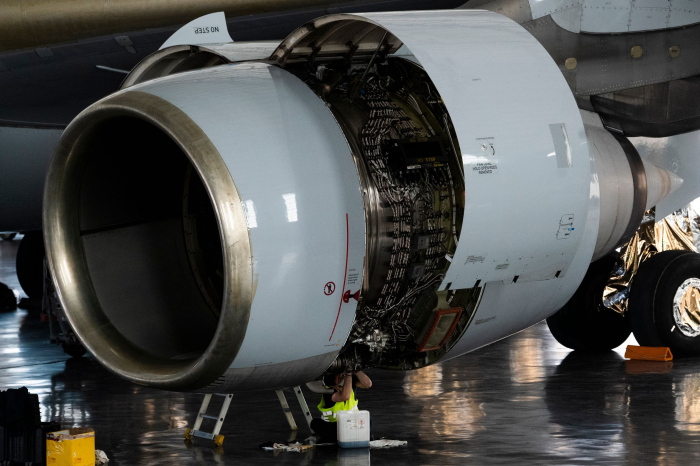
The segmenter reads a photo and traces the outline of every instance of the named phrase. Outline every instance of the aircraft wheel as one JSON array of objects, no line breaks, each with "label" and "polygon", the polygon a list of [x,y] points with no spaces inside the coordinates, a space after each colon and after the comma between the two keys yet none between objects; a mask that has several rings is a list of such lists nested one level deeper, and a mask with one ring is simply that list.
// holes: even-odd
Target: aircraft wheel
[{"label": "aircraft wheel", "polygon": [[78,358],[83,356],[87,351],[85,347],[78,343],[64,343],[62,346],[64,352],[73,358]]},{"label": "aircraft wheel", "polygon": [[641,264],[635,278],[630,291],[629,308],[632,328],[636,339],[643,346],[668,346],[675,357],[700,356],[700,254],[688,251],[664,251],[653,256]]},{"label": "aircraft wheel", "polygon": [[0,312],[9,311],[13,311],[17,309],[17,298],[12,290],[8,286],[3,283],[0,283]]},{"label": "aircraft wheel", "polygon": [[45,251],[44,247],[43,236],[41,232],[30,232],[25,234],[18,248],[16,260],[16,267],[18,279],[22,288],[29,298],[40,299],[43,297],[44,273],[44,261]]},{"label": "aircraft wheel", "polygon": [[16,237],[17,233],[3,233],[1,234],[0,235],[0,239],[9,241],[14,239]]},{"label": "aircraft wheel", "polygon": [[608,256],[591,264],[579,288],[566,305],[555,314],[547,319],[548,326],[552,334],[560,344],[574,350],[593,352],[602,352],[611,350],[622,344],[629,336],[631,332],[629,320],[625,317],[603,306],[603,292],[611,271],[615,265],[616,257]]}]

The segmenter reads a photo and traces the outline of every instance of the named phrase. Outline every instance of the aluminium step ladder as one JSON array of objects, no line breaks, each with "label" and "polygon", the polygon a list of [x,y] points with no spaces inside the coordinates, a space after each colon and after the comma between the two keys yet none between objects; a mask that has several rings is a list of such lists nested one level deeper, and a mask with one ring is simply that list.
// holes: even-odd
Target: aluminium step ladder
[{"label": "aluminium step ladder", "polygon": [[[295,421],[292,413],[290,409],[283,390],[275,390],[285,415],[292,431],[298,430],[298,427]],[[309,428],[313,435],[314,431],[311,427],[311,422],[313,418],[311,414],[303,394],[299,385],[293,388]]]},{"label": "aluminium step ladder", "polygon": [[[193,428],[187,428],[184,436],[186,440],[190,441],[194,438],[200,438],[214,441],[217,446],[221,447],[224,440],[224,436],[219,434],[225,419],[231,403],[233,394],[214,394],[225,398],[220,410],[218,416],[213,416],[206,413],[213,395],[211,394],[205,394]],[[275,390],[286,418],[292,431],[297,431],[298,427],[291,411],[283,390]],[[302,392],[300,386],[295,386],[293,389],[301,408],[308,426],[312,433],[311,422],[313,418],[308,407],[308,405]],[[201,429],[202,424],[206,420],[211,420],[216,422],[212,431],[208,432]]]},{"label": "aluminium step ladder", "polygon": [[[186,440],[190,440],[194,437],[212,440],[218,447],[222,446],[224,440],[224,436],[219,434],[232,400],[233,394],[215,394],[218,396],[225,397],[218,416],[213,416],[206,413],[212,396],[212,394],[205,394],[203,401],[193,428],[187,428],[185,435]],[[202,423],[205,419],[215,421],[215,426],[211,433],[201,430]]]}]

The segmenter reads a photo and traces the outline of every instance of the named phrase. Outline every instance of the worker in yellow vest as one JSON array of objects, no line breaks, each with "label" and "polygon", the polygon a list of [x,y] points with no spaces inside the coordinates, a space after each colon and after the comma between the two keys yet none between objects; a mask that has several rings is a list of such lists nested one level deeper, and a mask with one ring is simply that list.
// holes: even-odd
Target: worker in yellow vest
[{"label": "worker in yellow vest", "polygon": [[355,396],[353,385],[358,388],[367,389],[371,387],[372,383],[369,377],[361,371],[332,375],[332,374],[324,376],[324,383],[327,387],[332,389],[333,393],[322,394],[322,398],[318,408],[322,415],[322,419],[312,419],[311,428],[324,442],[335,442],[337,439],[337,413],[340,411],[354,411],[358,410],[358,401]]}]

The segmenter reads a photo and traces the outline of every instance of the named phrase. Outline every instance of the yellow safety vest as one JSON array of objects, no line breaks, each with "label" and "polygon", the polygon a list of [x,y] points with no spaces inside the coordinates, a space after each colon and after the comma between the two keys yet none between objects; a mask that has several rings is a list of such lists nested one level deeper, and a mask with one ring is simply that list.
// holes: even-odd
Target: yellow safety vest
[{"label": "yellow safety vest", "polygon": [[323,420],[329,422],[337,422],[337,412],[342,411],[357,411],[358,401],[355,397],[354,390],[351,392],[351,396],[346,402],[336,402],[333,406],[329,407],[325,406],[324,398],[322,397],[318,407],[322,414]]}]

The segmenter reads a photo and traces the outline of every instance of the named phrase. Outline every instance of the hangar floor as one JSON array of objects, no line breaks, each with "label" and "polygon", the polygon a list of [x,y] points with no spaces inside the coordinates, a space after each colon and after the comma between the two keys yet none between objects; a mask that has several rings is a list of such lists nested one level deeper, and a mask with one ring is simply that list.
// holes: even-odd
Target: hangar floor
[{"label": "hangar floor", "polygon": [[[361,407],[372,412],[374,436],[408,441],[408,446],[384,450],[346,451],[321,446],[306,453],[271,453],[257,447],[266,441],[285,441],[291,436],[274,392],[237,393],[222,432],[226,437],[224,448],[217,451],[206,445],[187,447],[181,436],[198,411],[201,396],[151,390],[126,383],[104,370],[93,358],[69,359],[59,347],[48,344],[48,330],[37,313],[20,310],[0,315],[0,389],[26,386],[40,397],[43,420],[55,420],[66,426],[87,426],[96,429],[97,447],[107,452],[111,466],[129,465],[324,464],[513,464],[697,464],[700,460],[700,360],[677,360],[667,366],[662,363],[630,364],[617,352],[595,357],[573,354],[554,341],[543,323],[472,354],[415,372],[401,373],[370,371],[375,387],[360,395]],[[0,241],[0,281],[17,288],[13,259],[20,241]],[[305,439],[309,432],[303,425],[297,438]],[[295,409],[296,421],[304,423],[300,410]],[[307,393],[307,398],[313,405],[317,398]],[[287,394],[294,410],[294,394]]]}]

